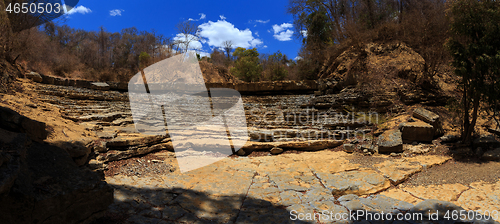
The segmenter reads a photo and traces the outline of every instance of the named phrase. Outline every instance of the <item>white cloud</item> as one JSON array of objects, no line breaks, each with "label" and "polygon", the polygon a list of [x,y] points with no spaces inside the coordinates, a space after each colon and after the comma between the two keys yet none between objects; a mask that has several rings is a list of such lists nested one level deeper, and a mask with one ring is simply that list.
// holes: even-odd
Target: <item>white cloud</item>
[{"label": "white cloud", "polygon": [[308,36],[307,31],[308,30],[302,30],[301,33],[303,36],[304,37],[306,38]]},{"label": "white cloud", "polygon": [[271,21],[269,20],[265,20],[267,21],[261,20],[257,20],[254,22],[261,23],[265,24],[269,22]]},{"label": "white cloud", "polygon": [[219,16],[221,20],[225,20],[227,18],[223,15],[221,15]]},{"label": "white cloud", "polygon": [[299,56],[298,56],[293,59],[296,61],[304,59],[303,58]]},{"label": "white cloud", "polygon": [[69,15],[71,15],[76,13],[85,14],[93,12],[88,8],[84,6],[78,6],[73,8],[70,6],[66,5],[65,4],[63,8],[66,9],[66,13]]},{"label": "white cloud", "polygon": [[202,48],[202,44],[199,39],[199,38],[190,34],[186,35],[179,33],[172,39],[177,43],[176,45],[181,49],[186,49],[186,42],[189,41],[189,44],[188,49],[193,50],[198,50]]},{"label": "white cloud", "polygon": [[290,41],[291,39],[292,34],[293,36],[294,31],[290,30],[286,30],[286,31],[281,32],[272,36],[276,37],[274,38],[280,41]]},{"label": "white cloud", "polygon": [[274,38],[280,41],[290,41],[291,39],[292,34],[293,36],[294,31],[288,29],[293,27],[293,24],[288,23],[284,23],[280,25],[274,24],[273,27],[274,35],[272,36],[276,37]]},{"label": "white cloud", "polygon": [[289,28],[292,28],[293,26],[293,24],[288,23],[284,23],[280,25],[275,24],[274,26],[273,24],[273,29],[275,34],[278,33],[279,33]]},{"label": "white cloud", "polygon": [[267,48],[269,46],[265,45],[264,44],[263,48]]},{"label": "white cloud", "polygon": [[113,9],[115,10],[110,10],[109,14],[111,15],[109,16],[120,16],[122,15],[122,11],[123,12],[126,10],[118,9]]},{"label": "white cloud", "polygon": [[252,33],[249,29],[241,30],[237,28],[232,24],[224,20],[219,20],[216,22],[210,21],[199,26],[200,30],[199,35],[207,40],[208,45],[215,47],[223,47],[223,41],[232,41],[234,48],[239,47],[247,48],[259,46],[263,43],[260,39],[254,37]]},{"label": "white cloud", "polygon": [[206,14],[202,13],[197,14],[201,16],[200,17],[199,19],[194,19],[190,18],[187,20],[192,21],[197,21],[202,20],[206,18]]}]

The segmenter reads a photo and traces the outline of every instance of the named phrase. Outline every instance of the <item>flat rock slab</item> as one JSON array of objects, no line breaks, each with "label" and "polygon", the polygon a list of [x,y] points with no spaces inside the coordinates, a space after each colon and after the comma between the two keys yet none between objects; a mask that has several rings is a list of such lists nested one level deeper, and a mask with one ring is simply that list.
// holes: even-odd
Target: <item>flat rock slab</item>
[{"label": "flat rock slab", "polygon": [[406,142],[410,142],[410,143],[415,141],[420,142],[431,142],[433,139],[435,132],[435,130],[433,126],[427,123],[420,121],[416,121],[418,122],[410,122],[402,124],[401,130],[402,134],[402,139]]},{"label": "flat rock slab", "polygon": [[389,130],[385,132],[380,136],[379,135],[378,143],[378,147],[379,153],[385,154],[403,152],[403,146],[402,135],[401,131],[396,129],[397,130]]},{"label": "flat rock slab", "polygon": [[434,125],[438,122],[439,122],[439,115],[436,114],[432,112],[421,107],[419,107],[413,111],[413,117],[414,117],[425,122],[429,124]]},{"label": "flat rock slab", "polygon": [[390,181],[382,176],[382,175],[372,170],[365,170],[359,171],[346,171],[334,174],[317,174],[323,181],[326,187],[332,189],[332,194],[339,196],[349,194],[364,195],[376,193],[386,189],[390,187]]},{"label": "flat rock slab", "polygon": [[110,89],[110,87],[107,83],[101,82],[94,82],[90,84],[91,89],[100,90],[105,91]]},{"label": "flat rock slab", "polygon": [[[359,164],[352,164],[345,158],[352,156],[344,152],[321,151],[323,152],[306,152],[299,154],[284,154],[275,156],[226,158],[204,167],[181,174],[178,169],[168,174],[137,177],[133,176],[129,177],[121,175],[106,177],[106,181],[115,187],[119,193],[115,193],[115,203],[109,208],[113,213],[130,215],[127,221],[162,223],[166,221],[177,223],[183,222],[192,223],[200,222],[225,223],[352,223],[352,220],[332,220],[323,216],[314,218],[314,214],[319,214],[323,212],[344,213],[351,211],[364,210],[366,216],[384,213],[419,213],[442,205],[446,208],[453,209],[460,207],[471,210],[485,209],[499,210],[498,195],[500,191],[500,182],[496,184],[477,183],[470,186],[458,185],[443,185],[396,188],[383,192],[390,186],[390,180],[372,169],[361,169]],[[388,169],[395,166],[393,173],[403,171],[410,166],[428,167],[445,162],[451,158],[440,156],[418,156],[401,160],[395,159],[385,156],[379,166]],[[301,220],[289,220],[300,213],[304,213]],[[431,201],[415,206],[427,199],[436,199],[441,201]],[[331,192],[338,189],[343,193],[335,196]],[[392,160],[396,165],[392,166],[385,162]],[[379,191],[384,191],[379,194],[373,194]],[[481,200],[476,197],[485,198]]]},{"label": "flat rock slab", "polygon": [[396,185],[401,183],[406,180],[412,175],[416,173],[421,171],[423,167],[419,163],[415,162],[409,162],[401,160],[394,161],[386,161],[382,163],[373,166],[378,169],[384,176],[390,180],[392,184]]},{"label": "flat rock slab", "polygon": [[140,145],[144,145],[156,143],[161,141],[166,138],[168,137],[164,135],[150,135],[152,136],[137,134],[135,135],[121,135],[107,142],[106,146],[109,148],[118,148],[131,146]]}]

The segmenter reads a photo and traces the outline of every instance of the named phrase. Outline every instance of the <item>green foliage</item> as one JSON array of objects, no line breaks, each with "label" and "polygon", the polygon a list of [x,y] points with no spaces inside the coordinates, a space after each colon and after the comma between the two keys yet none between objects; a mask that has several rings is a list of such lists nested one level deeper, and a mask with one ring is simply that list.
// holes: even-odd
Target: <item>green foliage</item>
[{"label": "green foliage", "polygon": [[139,56],[139,62],[141,67],[147,67],[148,64],[150,59],[150,55],[149,54],[145,52],[141,52]]},{"label": "green foliage", "polygon": [[452,3],[449,13],[451,20],[451,25],[450,32],[452,36],[447,42],[446,45],[452,56],[453,60],[452,64],[455,68],[455,74],[461,77],[460,87],[463,89],[463,115],[464,120],[462,137],[464,141],[469,141],[475,125],[478,113],[478,109],[481,101],[496,105],[499,103],[500,79],[500,2],[493,0],[457,0]]},{"label": "green foliage", "polygon": [[331,37],[332,27],[330,23],[328,22],[328,18],[325,11],[317,11],[319,12],[314,12],[308,15],[305,21],[305,25],[307,28],[307,37],[303,39],[305,43],[309,45],[314,44],[321,44],[319,45],[325,44],[331,42]]},{"label": "green foliage", "polygon": [[284,80],[288,75],[288,71],[286,68],[286,64],[288,61],[286,57],[286,55],[284,55],[279,51],[269,56],[268,59],[270,69],[271,73],[271,77],[270,77],[272,81]]},{"label": "green foliage", "polygon": [[238,59],[235,63],[235,67],[231,68],[231,73],[235,76],[245,81],[249,82],[258,81],[261,75],[262,71],[262,67],[259,63],[259,54],[255,48],[246,50],[245,48],[238,47],[233,54]]}]

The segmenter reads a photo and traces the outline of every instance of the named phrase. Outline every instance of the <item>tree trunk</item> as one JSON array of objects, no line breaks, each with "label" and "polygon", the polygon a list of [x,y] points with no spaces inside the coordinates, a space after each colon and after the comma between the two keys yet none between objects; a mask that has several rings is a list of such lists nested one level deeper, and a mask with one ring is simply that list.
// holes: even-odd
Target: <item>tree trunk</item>
[{"label": "tree trunk", "polygon": [[480,94],[476,94],[474,98],[473,107],[472,120],[467,130],[466,131],[465,136],[464,143],[468,143],[470,142],[472,138],[472,134],[474,130],[475,125],[477,121],[478,112],[479,104]]}]

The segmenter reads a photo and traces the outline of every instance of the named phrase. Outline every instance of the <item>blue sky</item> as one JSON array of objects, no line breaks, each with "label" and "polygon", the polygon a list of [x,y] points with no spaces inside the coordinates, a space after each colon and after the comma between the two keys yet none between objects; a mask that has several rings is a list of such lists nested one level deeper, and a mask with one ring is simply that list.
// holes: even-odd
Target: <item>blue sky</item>
[{"label": "blue sky", "polygon": [[76,7],[71,10],[65,23],[71,27],[86,30],[98,30],[100,26],[104,26],[109,32],[119,32],[124,28],[135,27],[139,30],[155,31],[168,37],[175,38],[178,34],[175,27],[180,21],[191,20],[200,25],[202,39],[189,46],[198,48],[203,52],[210,52],[215,47],[220,47],[223,40],[230,40],[238,47],[252,48],[256,47],[260,53],[273,53],[279,50],[290,58],[295,58],[301,45],[302,40],[297,39],[294,34],[293,21],[293,16],[285,12],[289,0],[256,0],[252,1],[224,0],[209,1],[205,0],[179,1],[152,0],[147,1],[89,0],[80,0]]}]

